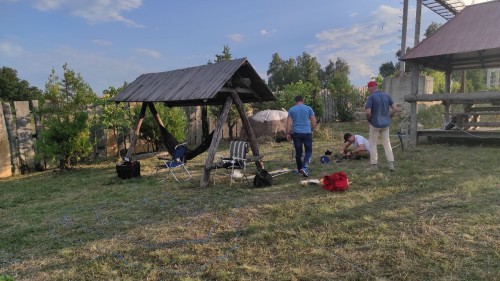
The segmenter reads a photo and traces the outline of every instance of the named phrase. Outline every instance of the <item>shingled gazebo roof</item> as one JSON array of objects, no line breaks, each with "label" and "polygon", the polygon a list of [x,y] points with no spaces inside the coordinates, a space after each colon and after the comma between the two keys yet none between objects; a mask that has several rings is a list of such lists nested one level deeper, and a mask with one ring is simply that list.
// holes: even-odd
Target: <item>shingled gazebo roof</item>
[{"label": "shingled gazebo roof", "polygon": [[452,70],[461,70],[500,67],[500,1],[494,1],[468,6],[467,6],[451,19],[438,29],[430,36],[421,42],[403,56],[402,61],[406,61],[415,62],[421,65],[443,71]]},{"label": "shingled gazebo roof", "polygon": [[131,83],[120,93],[111,99],[111,101],[120,102],[163,102],[168,106],[223,105],[229,93],[236,91],[243,103],[274,101],[276,98],[245,57],[233,60],[187,68],[164,72],[143,74],[136,79]]}]

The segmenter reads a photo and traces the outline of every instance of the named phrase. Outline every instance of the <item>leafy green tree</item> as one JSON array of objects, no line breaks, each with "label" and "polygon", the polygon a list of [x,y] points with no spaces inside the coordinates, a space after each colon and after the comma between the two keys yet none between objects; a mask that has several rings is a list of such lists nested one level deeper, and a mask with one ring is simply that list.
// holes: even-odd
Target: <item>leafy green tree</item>
[{"label": "leafy green tree", "polygon": [[[128,132],[132,126],[132,121],[133,117],[127,105],[120,103],[109,102],[109,98],[110,99],[115,96],[123,90],[123,87],[116,88],[112,87],[109,87],[108,90],[104,91],[102,98],[98,98],[96,102],[98,106],[102,107],[102,110],[98,118],[97,123],[103,129],[112,129],[113,135],[118,147],[122,142],[125,147],[122,148],[126,150],[125,141],[121,142],[119,140],[119,135],[124,136],[128,135]],[[118,153],[118,157],[120,156]]]},{"label": "leafy green tree", "polygon": [[486,69],[477,69],[473,70],[467,70],[466,73],[466,77],[465,92],[475,92],[483,90],[487,89],[486,88],[486,77],[487,73]]},{"label": "leafy green tree", "polygon": [[[182,141],[186,140],[187,136],[186,132],[189,124],[189,121],[183,108],[179,107],[174,107],[170,108],[163,106],[157,106],[156,109],[165,127],[173,136],[177,140]],[[146,113],[145,117],[142,124],[139,138],[144,140],[148,143],[152,145],[154,150],[156,150],[163,145],[160,129],[154,118],[151,114]],[[138,116],[140,112],[140,107],[138,106],[134,108],[135,116]]]},{"label": "leafy green tree", "polygon": [[427,28],[424,34],[425,38],[427,38],[433,34],[442,24],[437,23],[433,21]]},{"label": "leafy green tree", "polygon": [[14,101],[18,101],[39,100],[42,96],[42,91],[36,87],[30,85],[26,80],[22,80],[18,78],[16,70],[8,67],[2,67],[0,70],[0,100],[5,102]]},{"label": "leafy green tree", "polygon": [[285,85],[295,82],[298,82],[300,79],[299,71],[296,65],[296,61],[292,58],[285,61],[281,59],[278,53],[272,55],[272,60],[270,64],[267,72],[268,78],[268,87],[273,91],[279,91],[284,89]]},{"label": "leafy green tree", "polygon": [[45,98],[42,109],[42,121],[45,128],[42,133],[41,140],[37,144],[40,150],[48,157],[58,158],[61,169],[67,168],[84,157],[86,157],[91,153],[92,149],[91,143],[89,139],[90,135],[87,108],[96,98],[96,96],[88,84],[83,79],[80,74],[68,68],[68,64],[64,64],[63,69],[63,79],[60,81],[53,68],[46,85],[46,89],[44,95]]},{"label": "leafy green tree", "polygon": [[383,77],[389,77],[393,75],[396,71],[397,70],[395,66],[392,61],[388,61],[390,62],[383,63],[379,68],[379,74]]},{"label": "leafy green tree", "polygon": [[332,81],[334,74],[335,67],[335,63],[330,59],[329,60],[327,66],[325,66],[324,70],[320,68],[318,74],[320,82],[320,87],[324,89],[325,88],[326,88],[328,84]]},{"label": "leafy green tree", "polygon": [[328,89],[334,98],[334,103],[335,111],[337,114],[337,119],[342,122],[345,121],[350,121],[354,119],[353,111],[353,107],[358,104],[359,95],[354,89],[349,80],[348,76],[350,72],[349,66],[346,61],[339,57],[335,63],[335,65],[333,78],[328,85]]}]

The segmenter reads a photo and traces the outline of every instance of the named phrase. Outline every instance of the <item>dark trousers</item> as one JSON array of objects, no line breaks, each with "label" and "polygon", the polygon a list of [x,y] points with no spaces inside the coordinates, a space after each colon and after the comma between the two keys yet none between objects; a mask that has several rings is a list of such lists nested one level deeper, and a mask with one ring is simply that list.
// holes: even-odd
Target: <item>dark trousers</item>
[{"label": "dark trousers", "polygon": [[[303,168],[309,168],[309,165],[312,154],[312,133],[293,133],[292,137],[293,139],[294,146],[296,153],[296,159],[297,169],[299,170]],[[304,159],[302,161],[302,156],[304,149],[305,151]]]}]

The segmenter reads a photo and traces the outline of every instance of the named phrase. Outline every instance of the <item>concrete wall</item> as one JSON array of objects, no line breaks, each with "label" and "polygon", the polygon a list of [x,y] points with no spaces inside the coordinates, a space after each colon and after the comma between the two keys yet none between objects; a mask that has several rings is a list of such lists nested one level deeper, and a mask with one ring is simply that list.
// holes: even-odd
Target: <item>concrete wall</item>
[{"label": "concrete wall", "polygon": [[[396,104],[404,113],[409,114],[410,110],[410,103],[404,102],[404,96],[411,94],[411,77],[399,77],[395,78],[388,78],[384,79],[383,86],[383,90],[389,94],[390,94]],[[419,76],[418,95],[425,94],[433,94],[433,78],[428,76]]]}]

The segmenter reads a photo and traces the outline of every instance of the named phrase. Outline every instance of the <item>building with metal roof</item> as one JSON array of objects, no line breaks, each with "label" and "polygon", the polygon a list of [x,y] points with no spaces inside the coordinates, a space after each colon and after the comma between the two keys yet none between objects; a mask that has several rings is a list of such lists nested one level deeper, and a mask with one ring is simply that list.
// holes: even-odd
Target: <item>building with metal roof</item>
[{"label": "building with metal roof", "polygon": [[430,36],[421,42],[405,54],[400,60],[414,62],[424,66],[444,71],[463,70],[469,69],[492,68],[500,66],[500,22],[500,1],[493,1],[464,7],[457,15],[444,24]]}]

